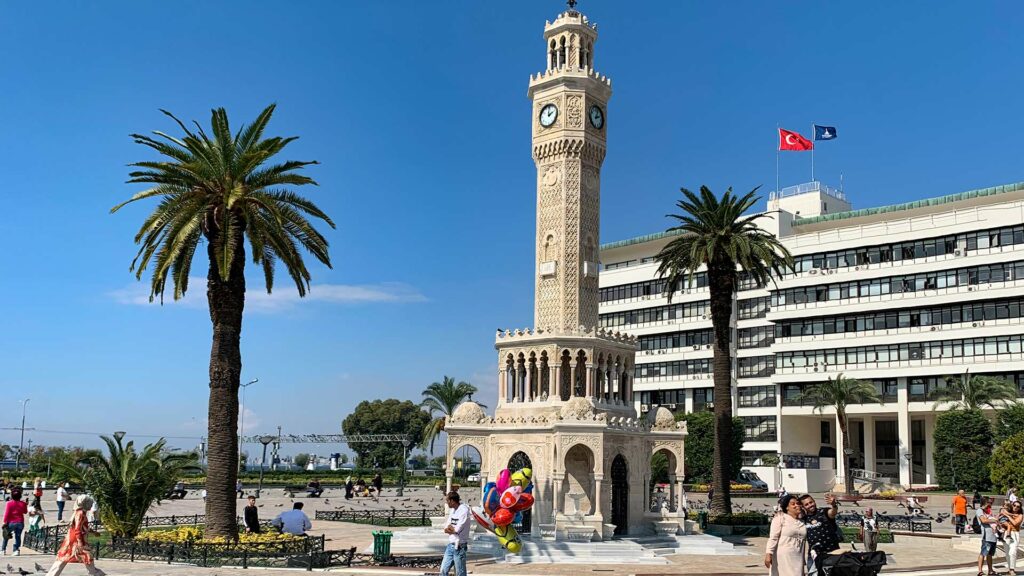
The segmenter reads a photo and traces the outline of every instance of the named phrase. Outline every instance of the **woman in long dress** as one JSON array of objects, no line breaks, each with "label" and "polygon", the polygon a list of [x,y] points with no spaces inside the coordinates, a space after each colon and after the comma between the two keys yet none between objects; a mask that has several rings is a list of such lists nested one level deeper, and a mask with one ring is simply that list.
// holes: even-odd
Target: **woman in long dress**
[{"label": "woman in long dress", "polygon": [[806,527],[800,518],[802,513],[801,505],[795,495],[785,495],[780,502],[781,512],[773,518],[771,525],[764,563],[766,567],[770,569],[770,576],[804,576],[806,572]]},{"label": "woman in long dress", "polygon": [[92,507],[93,499],[86,495],[80,495],[75,502],[73,517],[66,537],[58,551],[56,560],[47,573],[47,576],[59,576],[68,563],[79,563],[83,565],[91,576],[105,576],[105,572],[95,567],[93,558],[86,539],[90,532],[89,523],[86,511]]}]

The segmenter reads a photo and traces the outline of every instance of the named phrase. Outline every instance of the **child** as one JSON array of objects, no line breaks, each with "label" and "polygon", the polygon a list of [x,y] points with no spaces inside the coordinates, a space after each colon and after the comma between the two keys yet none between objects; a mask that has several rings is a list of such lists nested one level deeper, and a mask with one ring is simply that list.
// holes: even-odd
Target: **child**
[{"label": "child", "polygon": [[38,498],[35,498],[28,509],[29,523],[29,533],[32,534],[36,533],[44,527],[46,523],[43,510]]}]

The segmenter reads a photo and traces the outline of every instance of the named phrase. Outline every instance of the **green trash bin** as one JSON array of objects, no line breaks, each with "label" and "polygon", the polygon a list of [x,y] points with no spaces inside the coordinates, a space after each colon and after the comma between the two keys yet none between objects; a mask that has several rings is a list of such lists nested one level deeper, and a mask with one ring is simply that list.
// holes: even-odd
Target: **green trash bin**
[{"label": "green trash bin", "polygon": [[709,514],[705,511],[699,511],[698,514],[698,525],[702,531],[707,529],[708,524],[708,520]]},{"label": "green trash bin", "polygon": [[374,560],[380,562],[387,561],[391,556],[390,548],[393,532],[389,531],[373,531],[373,556]]}]

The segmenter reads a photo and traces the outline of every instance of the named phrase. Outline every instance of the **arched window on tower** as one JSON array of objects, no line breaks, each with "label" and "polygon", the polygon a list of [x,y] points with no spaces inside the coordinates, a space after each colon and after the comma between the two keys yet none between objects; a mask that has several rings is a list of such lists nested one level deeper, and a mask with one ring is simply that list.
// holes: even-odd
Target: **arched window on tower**
[{"label": "arched window on tower", "polygon": [[566,65],[567,61],[566,40],[565,36],[562,36],[560,40],[558,55],[558,65],[560,68]]},{"label": "arched window on tower", "polygon": [[587,68],[592,70],[593,66],[593,43],[588,41],[587,56]]},{"label": "arched window on tower", "polygon": [[557,68],[557,43],[553,38],[550,43],[549,54],[549,64],[548,69],[552,70]]}]

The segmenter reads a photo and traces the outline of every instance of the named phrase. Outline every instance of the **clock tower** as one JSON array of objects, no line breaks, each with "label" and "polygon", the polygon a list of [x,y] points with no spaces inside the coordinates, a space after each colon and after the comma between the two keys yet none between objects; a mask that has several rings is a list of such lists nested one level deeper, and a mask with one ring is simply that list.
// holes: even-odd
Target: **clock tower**
[{"label": "clock tower", "polygon": [[532,101],[532,154],[537,170],[536,269],[534,327],[551,331],[592,330],[598,324],[598,276],[600,172],[606,149],[606,108],[611,95],[610,80],[594,71],[594,51],[598,27],[573,8],[575,2],[570,2],[570,8],[545,25],[544,33],[546,70],[530,78],[528,94]]}]

